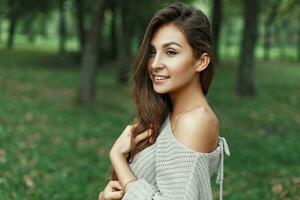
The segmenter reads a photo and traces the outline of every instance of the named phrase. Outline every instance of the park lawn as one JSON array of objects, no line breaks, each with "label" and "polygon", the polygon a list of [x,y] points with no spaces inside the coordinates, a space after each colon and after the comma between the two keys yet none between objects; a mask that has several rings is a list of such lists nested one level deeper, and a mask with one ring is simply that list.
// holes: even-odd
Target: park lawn
[{"label": "park lawn", "polygon": [[[116,71],[112,65],[98,70],[97,83],[97,100],[94,106],[81,106],[76,103],[76,95],[80,78],[80,70],[77,64],[70,55],[60,56],[55,52],[23,48],[8,52],[0,49],[0,200],[19,199],[37,200],[46,199],[56,200],[61,199],[81,200],[86,199],[97,199],[98,194],[104,187],[108,177],[110,164],[107,155],[112,144],[125,127],[133,118],[135,112],[129,93],[129,85],[118,85],[115,75]],[[225,158],[224,198],[232,200],[291,199],[297,199],[300,195],[299,135],[300,127],[300,91],[298,83],[300,79],[300,67],[298,63],[276,61],[267,63],[259,62],[255,72],[257,94],[256,98],[245,98],[237,97],[234,93],[236,62],[226,62],[218,67],[214,80],[208,96],[208,100],[219,118],[221,124],[220,135],[226,138],[232,155]],[[218,185],[215,184],[215,175],[212,180],[214,199],[218,197]]]}]

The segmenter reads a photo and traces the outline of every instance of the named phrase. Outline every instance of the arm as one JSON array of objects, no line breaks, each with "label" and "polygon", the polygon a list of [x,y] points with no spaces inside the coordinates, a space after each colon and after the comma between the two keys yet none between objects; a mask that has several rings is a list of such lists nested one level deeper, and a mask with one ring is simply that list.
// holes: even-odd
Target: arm
[{"label": "arm", "polygon": [[[110,159],[113,167],[117,175],[119,181],[122,186],[123,190],[124,190],[124,187],[127,182],[134,179],[136,180],[137,178],[134,174],[129,166],[125,157],[124,156],[124,155],[114,151],[111,151],[110,154]],[[126,190],[123,192],[126,192],[135,181],[134,181],[132,182],[131,182],[126,185]]]},{"label": "arm", "polygon": [[[126,186],[125,190],[126,189],[130,187],[134,182],[128,182],[129,181],[138,179],[136,177],[131,170],[131,169],[128,164],[126,158],[131,149],[131,128],[135,125],[128,125],[116,141],[110,151],[109,156],[113,167],[117,175],[119,182],[124,190],[125,184]],[[152,135],[152,129],[149,129],[141,133],[135,137],[133,143],[136,144],[148,138]]]}]

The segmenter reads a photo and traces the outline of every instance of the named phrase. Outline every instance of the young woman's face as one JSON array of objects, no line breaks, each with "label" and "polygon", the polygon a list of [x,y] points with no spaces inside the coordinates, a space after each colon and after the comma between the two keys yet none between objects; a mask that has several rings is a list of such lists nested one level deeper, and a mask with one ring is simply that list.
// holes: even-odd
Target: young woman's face
[{"label": "young woman's face", "polygon": [[[191,46],[188,43],[185,37],[178,27],[171,23],[162,26],[155,32],[152,38],[151,43],[151,47],[150,58],[148,62],[148,69],[153,85],[154,90],[158,93],[169,93],[188,86],[194,81],[198,81],[198,76],[199,74],[196,70],[196,60],[193,55],[193,51]],[[161,80],[157,80],[154,75],[159,75],[167,77]]]}]

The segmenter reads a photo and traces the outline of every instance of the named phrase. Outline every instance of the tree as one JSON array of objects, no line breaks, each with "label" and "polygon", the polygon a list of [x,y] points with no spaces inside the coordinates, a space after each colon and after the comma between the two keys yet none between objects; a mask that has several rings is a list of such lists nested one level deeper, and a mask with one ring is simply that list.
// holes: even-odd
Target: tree
[{"label": "tree", "polygon": [[1,0],[0,3],[0,46],[2,42],[2,34],[3,28],[2,30],[3,16],[4,18],[6,7],[5,9],[6,2],[3,0]]},{"label": "tree", "polygon": [[245,0],[244,4],[245,8],[244,27],[243,34],[243,38],[241,46],[240,63],[238,67],[237,76],[236,91],[238,95],[243,96],[255,96],[254,79],[254,58],[255,48],[257,37],[258,14],[259,12],[259,0]]},{"label": "tree", "polygon": [[0,14],[0,46],[2,42],[2,17]]},{"label": "tree", "polygon": [[213,1],[212,18],[212,27],[214,39],[214,47],[215,57],[215,61],[218,62],[219,58],[218,49],[219,45],[219,40],[221,27],[222,21],[222,0],[215,0]]},{"label": "tree", "polygon": [[66,33],[66,27],[65,10],[65,0],[59,0],[59,32],[59,50],[60,54],[64,54],[65,53],[65,49]]},{"label": "tree", "polygon": [[6,0],[5,2],[5,6],[7,10],[6,13],[7,17],[9,21],[8,36],[7,44],[7,48],[10,49],[13,47],[15,31],[19,22],[20,21],[25,19],[29,16],[31,16],[34,18],[37,14],[41,14],[47,15],[51,7],[53,2],[51,1],[44,1],[24,0]]},{"label": "tree", "polygon": [[271,47],[272,31],[273,25],[278,14],[278,11],[280,7],[281,0],[276,0],[272,2],[270,2],[271,6],[271,8],[267,16],[267,18],[265,24],[264,44],[264,58],[265,60],[269,60],[270,49]]},{"label": "tree", "polygon": [[117,39],[116,22],[116,4],[115,0],[111,0],[110,3],[110,9],[112,14],[111,18],[110,27],[110,54],[112,59],[117,59]]},{"label": "tree", "polygon": [[80,47],[80,55],[82,54],[84,47],[85,30],[84,29],[84,5],[82,0],[75,0],[76,13],[77,25],[77,29],[79,41]]},{"label": "tree", "polygon": [[23,33],[27,35],[28,36],[28,40],[32,43],[34,42],[35,38],[35,34],[33,28],[34,30],[34,20],[35,16],[30,16],[24,19],[23,20]]},{"label": "tree", "polygon": [[17,23],[17,22],[19,15],[19,11],[21,10],[20,5],[20,4],[13,0],[8,0],[8,15],[9,21],[8,36],[7,45],[7,49],[11,49],[13,45],[14,41],[14,36]]},{"label": "tree", "polygon": [[298,16],[298,23],[297,38],[297,58],[300,63],[300,13]]},{"label": "tree", "polygon": [[126,83],[128,80],[128,73],[129,65],[128,67],[129,62],[130,52],[130,45],[129,26],[127,12],[128,5],[128,1],[126,0],[121,0],[120,5],[121,22],[120,26],[118,45],[119,43],[118,54],[118,65],[119,69],[118,74],[119,81],[122,83]]},{"label": "tree", "polygon": [[222,28],[220,26],[220,34],[223,33],[219,37],[217,46],[218,45],[219,46],[217,51],[219,51],[219,56],[217,57],[220,57],[220,47],[222,47],[222,49],[226,49],[227,50],[222,52],[225,59],[232,55],[235,55],[235,47],[240,44],[241,39],[240,28],[240,24],[241,24],[243,20],[242,21],[241,15],[243,15],[243,1],[237,0],[222,0],[222,17],[221,21],[222,25],[221,24]]},{"label": "tree", "polygon": [[106,0],[94,0],[93,9],[92,20],[91,27],[87,34],[85,41],[84,49],[82,57],[81,66],[81,79],[79,91],[79,102],[84,104],[93,102],[95,98],[96,94],[95,87],[96,76],[97,56],[97,48],[98,40],[100,33],[100,28],[102,27],[102,23],[104,15],[103,15],[105,7]]},{"label": "tree", "polygon": [[[299,33],[299,21],[296,20],[299,19],[300,15],[300,7],[299,0],[282,0],[282,2],[279,9],[278,14],[277,20],[275,26],[276,28],[274,32],[275,32],[275,37],[277,41],[279,49],[280,57],[282,58],[286,57],[290,55],[287,50],[287,48],[289,48],[293,46],[297,49],[297,44],[300,40],[296,38],[300,38]],[[299,43],[298,46],[300,46]]]}]

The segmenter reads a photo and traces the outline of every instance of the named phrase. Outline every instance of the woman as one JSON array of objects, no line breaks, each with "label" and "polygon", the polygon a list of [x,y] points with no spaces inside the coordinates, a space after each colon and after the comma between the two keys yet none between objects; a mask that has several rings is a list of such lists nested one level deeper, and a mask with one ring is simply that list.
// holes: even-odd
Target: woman
[{"label": "woman", "polygon": [[214,172],[218,170],[217,182],[220,186],[220,199],[222,199],[223,167],[223,149],[228,156],[229,150],[225,139],[219,136],[219,125],[218,120],[205,98],[212,80],[214,72],[211,29],[209,21],[205,14],[200,10],[181,3],[174,3],[156,13],[148,26],[139,51],[135,66],[133,93],[138,113],[138,117],[134,124],[127,127],[113,145],[109,155],[112,163],[112,180],[99,195],[99,200],[119,199],[130,200],[164,200],[185,199],[189,200],[212,199],[210,179]]}]

